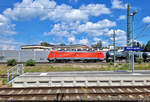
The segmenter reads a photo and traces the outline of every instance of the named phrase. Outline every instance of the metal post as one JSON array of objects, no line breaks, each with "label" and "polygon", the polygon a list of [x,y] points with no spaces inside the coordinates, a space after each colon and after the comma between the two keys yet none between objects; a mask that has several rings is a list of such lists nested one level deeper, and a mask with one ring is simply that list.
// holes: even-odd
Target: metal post
[{"label": "metal post", "polygon": [[17,75],[20,75],[20,65],[17,65]]},{"label": "metal post", "polygon": [[[133,45],[134,41],[134,15],[138,12],[136,11],[134,12],[133,12],[131,16],[132,16],[132,47],[135,47],[133,46],[134,44]],[[134,72],[134,51],[132,51],[132,72]]]},{"label": "metal post", "polygon": [[127,8],[127,46],[130,46],[130,5],[128,3]]},{"label": "metal post", "polygon": [[10,80],[9,79],[9,69],[8,71],[8,79],[7,77],[9,83]]},{"label": "metal post", "polygon": [[[134,47],[134,43],[133,45],[134,41],[134,13],[132,16],[132,47]],[[132,51],[132,72],[134,72],[134,51]]]},{"label": "metal post", "polygon": [[17,75],[19,75],[19,65],[15,66],[17,67]]},{"label": "metal post", "polygon": [[114,52],[114,57],[113,55],[114,59],[113,57],[114,63],[114,67],[115,65],[115,63],[116,51],[115,38],[116,34],[115,36],[115,31],[114,29],[113,40]]},{"label": "metal post", "polygon": [[18,51],[18,62],[20,62],[20,51]]},{"label": "metal post", "polygon": [[36,58],[35,59],[36,56],[36,52],[34,50],[34,61]]},{"label": "metal post", "polygon": [[22,74],[24,74],[24,65],[22,63]]},{"label": "metal post", "polygon": [[[131,34],[130,27],[130,5],[128,3],[127,8],[127,45],[129,48],[130,44],[130,32]],[[127,58],[126,62],[127,62],[129,67],[128,70],[130,70],[130,52],[127,52]]]},{"label": "metal post", "polygon": [[14,68],[12,68],[11,79],[14,77]]}]

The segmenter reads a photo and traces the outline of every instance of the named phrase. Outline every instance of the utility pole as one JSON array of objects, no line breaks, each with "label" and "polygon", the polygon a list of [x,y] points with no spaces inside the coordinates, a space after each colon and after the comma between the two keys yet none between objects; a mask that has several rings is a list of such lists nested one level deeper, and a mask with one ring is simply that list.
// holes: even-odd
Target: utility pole
[{"label": "utility pole", "polygon": [[128,3],[127,8],[127,46],[130,46],[130,31],[131,33],[130,28],[130,5]]},{"label": "utility pole", "polygon": [[[130,5],[128,3],[127,8],[127,47],[131,46],[130,45],[130,31],[131,33],[130,28]],[[127,52],[127,58],[126,62],[128,63],[129,69],[130,71],[130,54],[131,53]]]},{"label": "utility pole", "polygon": [[114,59],[113,57],[114,63],[114,67],[115,65],[116,60],[115,62],[116,58],[115,60],[116,54],[116,45],[115,36],[116,38],[115,30],[112,32],[114,32],[113,36],[113,40],[114,52],[114,57],[113,55]]}]

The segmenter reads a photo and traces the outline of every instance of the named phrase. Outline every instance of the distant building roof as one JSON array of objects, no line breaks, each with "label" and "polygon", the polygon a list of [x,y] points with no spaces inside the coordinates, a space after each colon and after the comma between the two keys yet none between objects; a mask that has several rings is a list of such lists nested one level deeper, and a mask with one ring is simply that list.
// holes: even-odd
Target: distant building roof
[{"label": "distant building roof", "polygon": [[90,48],[88,46],[80,44],[76,44],[72,45],[51,45],[47,46],[37,45],[25,45],[21,46],[21,49],[43,49],[56,48]]},{"label": "distant building roof", "polygon": [[38,49],[36,48],[41,49],[48,49],[53,47],[52,45],[51,47],[49,46],[50,47],[46,46],[36,45],[25,45],[20,47],[22,48],[20,49]]}]

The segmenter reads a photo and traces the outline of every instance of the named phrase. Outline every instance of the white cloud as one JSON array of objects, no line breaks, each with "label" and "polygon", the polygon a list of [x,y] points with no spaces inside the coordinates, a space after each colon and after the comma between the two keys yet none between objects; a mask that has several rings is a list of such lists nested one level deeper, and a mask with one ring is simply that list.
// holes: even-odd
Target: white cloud
[{"label": "white cloud", "polygon": [[46,32],[42,35],[47,36],[51,35],[62,36],[69,37],[76,34],[79,34],[78,29],[79,24],[80,26],[80,22],[78,21],[74,22],[70,22],[70,23],[63,22],[55,24],[51,30],[49,31],[51,32]]},{"label": "white cloud", "polygon": [[15,30],[15,24],[11,24],[10,20],[6,17],[5,16],[0,14],[0,36],[1,34],[6,35],[13,35],[17,33],[13,30]]},{"label": "white cloud", "polygon": [[42,35],[46,36],[50,35],[63,36],[68,36],[69,34],[69,29],[70,31],[69,25],[68,25],[65,23],[61,23],[59,24],[55,24],[53,28],[52,28],[50,32],[46,32]]},{"label": "white cloud", "polygon": [[100,21],[99,21],[95,23],[89,22],[88,22],[85,24],[80,25],[79,29],[81,27],[80,31],[81,30],[89,29],[90,30],[97,29],[95,30],[103,28],[116,26],[116,23],[111,21],[107,19],[105,19]]},{"label": "white cloud", "polygon": [[126,16],[124,15],[120,15],[122,16],[119,16],[117,20],[125,20],[126,18]]},{"label": "white cloud", "polygon": [[112,0],[112,8],[115,9],[126,9],[127,5],[128,4],[123,4],[122,0]]},{"label": "white cloud", "polygon": [[150,23],[150,16],[145,16],[147,17],[144,17],[142,21],[145,23]]},{"label": "white cloud", "polygon": [[[115,34],[118,35],[120,35],[121,36],[126,34],[126,32],[120,29],[116,29],[118,30],[115,30]],[[114,35],[114,30],[111,29],[108,33],[108,34],[110,37],[113,33]]]},{"label": "white cloud", "polygon": [[3,14],[8,17],[14,20],[27,20],[38,17],[42,20],[48,19],[53,20],[56,22],[59,21],[67,21],[67,22],[79,20],[81,21],[85,21],[88,20],[89,16],[99,16],[103,14],[110,14],[110,10],[103,4],[95,4],[83,5],[77,9],[74,9],[70,6],[65,4],[57,5],[55,1],[43,0],[24,0],[20,3],[17,3],[15,4],[13,9],[9,8],[4,11]]},{"label": "white cloud", "polygon": [[[13,8],[8,8],[4,11],[2,16],[4,16],[2,20],[7,22],[5,23],[4,23],[0,21],[0,32],[6,34],[16,34],[15,29],[15,24],[11,24],[11,20],[19,21],[30,20],[34,18],[38,18],[41,20],[49,19],[54,21],[55,22],[61,22],[61,24],[62,25],[56,24],[54,25],[53,29],[49,32],[45,32],[44,34],[45,36],[48,35],[54,34],[63,36],[67,36],[71,34],[76,34],[81,33],[78,26],[79,26],[81,21],[82,22],[88,21],[89,17],[92,16],[99,16],[105,14],[109,14],[111,13],[109,8],[106,7],[105,4],[93,4],[83,5],[76,9],[75,9],[70,6],[66,4],[57,5],[55,1],[45,0],[24,0],[21,2],[15,3]],[[102,29],[97,32],[98,31],[94,30],[96,31],[92,30],[91,33],[94,33],[98,35],[101,35],[101,33],[97,33],[99,32],[105,32],[107,29],[102,30]],[[66,22],[66,24],[63,24],[62,22]],[[108,24],[106,20],[104,23],[106,23]],[[102,21],[101,25],[103,23]],[[63,27],[64,26],[66,27]]]},{"label": "white cloud", "polygon": [[53,35],[61,36],[70,37],[72,35],[80,34],[84,33],[89,35],[90,36],[98,36],[103,35],[109,31],[108,27],[109,28],[116,26],[116,22],[111,21],[107,19],[105,19],[100,21],[99,21],[95,23],[91,22],[88,22],[84,24],[80,24],[80,22],[78,21],[70,23],[64,23],[64,22],[56,24],[54,26],[51,30],[50,32],[46,32],[43,34],[44,36]]},{"label": "white cloud", "polygon": [[92,16],[98,16],[104,14],[110,14],[111,13],[109,9],[110,8],[108,8],[103,4],[90,4],[86,6],[84,6],[84,5],[80,7],[80,9],[82,12]]},{"label": "white cloud", "polygon": [[95,23],[89,22],[85,23],[87,24],[82,24],[80,25],[78,30],[80,31],[78,32],[84,32],[90,35],[97,36],[105,34],[107,31],[108,33],[108,28],[116,26],[116,22],[113,22],[107,19],[106,19],[99,21]]},{"label": "white cloud", "polygon": [[97,44],[100,40],[101,42],[101,39],[96,37],[94,37],[93,39],[94,43],[93,41],[92,44]]},{"label": "white cloud", "polygon": [[68,38],[69,43],[70,42],[74,42],[75,41],[75,37],[73,36],[69,37]]},{"label": "white cloud", "polygon": [[15,4],[13,9],[9,8],[4,11],[3,14],[10,18],[14,20],[26,20],[31,19],[37,17],[44,17],[42,16],[47,15],[48,12],[53,11],[50,9],[43,9],[46,8],[54,8],[56,4],[54,1],[44,0],[24,0],[20,3],[17,3]]},{"label": "white cloud", "polygon": [[[71,12],[65,13],[64,18],[64,20],[69,20],[67,21],[76,20],[87,20],[88,19],[88,15],[84,13],[80,10],[76,10],[78,9],[74,10],[71,10]],[[62,15],[62,17],[63,17],[63,16]]]},{"label": "white cloud", "polygon": [[89,43],[88,39],[82,39],[78,42],[81,44],[87,45]]},{"label": "white cloud", "polygon": [[20,45],[25,43],[14,41],[14,39],[8,38],[4,38],[4,37],[0,39],[0,44],[2,44],[7,45],[5,44],[11,45],[9,44],[14,45]]},{"label": "white cloud", "polygon": [[[126,38],[126,32],[120,29],[116,29],[118,30],[115,30],[116,36],[116,44],[122,45],[126,45],[126,40],[127,36]],[[113,40],[112,35],[114,34],[114,30],[110,30],[108,33],[108,36],[110,36],[110,40]]]},{"label": "white cloud", "polygon": [[25,44],[22,42],[18,42],[13,39],[5,37],[1,37],[0,42],[0,49],[3,50],[13,50],[20,46],[21,45]]},{"label": "white cloud", "polygon": [[12,45],[1,45],[1,49],[4,50],[15,50],[16,48],[16,46]]},{"label": "white cloud", "polygon": [[107,41],[102,41],[102,46],[107,47],[109,45],[109,41],[105,40]]},{"label": "white cloud", "polygon": [[73,9],[72,7],[65,4],[61,4],[63,5],[57,5],[55,9],[53,11],[49,12],[47,17],[44,18],[47,18],[58,21],[67,21],[67,22],[79,20],[80,21],[87,21],[90,15],[91,16],[99,16],[103,14],[110,14],[110,12],[109,8],[108,8],[103,4],[90,4],[86,6],[82,5],[81,7],[77,9]]},{"label": "white cloud", "polygon": [[100,38],[94,37],[94,39],[93,40],[97,42],[101,40]]}]

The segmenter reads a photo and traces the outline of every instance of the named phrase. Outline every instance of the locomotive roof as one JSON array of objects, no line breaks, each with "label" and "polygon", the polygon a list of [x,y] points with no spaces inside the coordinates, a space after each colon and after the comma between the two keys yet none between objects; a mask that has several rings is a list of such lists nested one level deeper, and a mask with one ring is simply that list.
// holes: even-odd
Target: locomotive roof
[{"label": "locomotive roof", "polygon": [[96,51],[58,51],[61,52],[98,52]]}]

